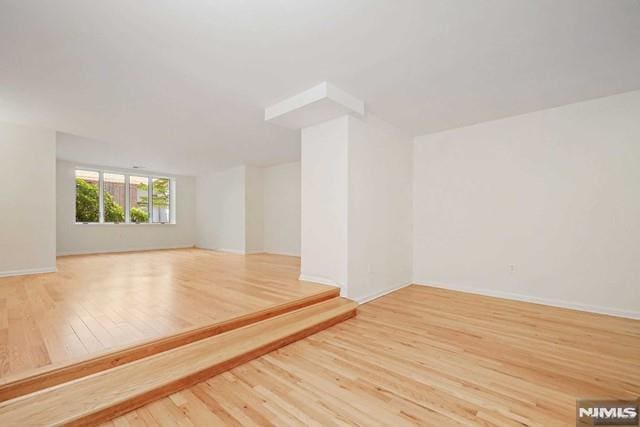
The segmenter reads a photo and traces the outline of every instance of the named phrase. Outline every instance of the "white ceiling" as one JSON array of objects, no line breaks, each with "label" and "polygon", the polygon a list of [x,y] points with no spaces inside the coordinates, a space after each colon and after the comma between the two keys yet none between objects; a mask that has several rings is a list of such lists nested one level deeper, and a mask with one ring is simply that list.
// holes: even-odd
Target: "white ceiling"
[{"label": "white ceiling", "polygon": [[187,1],[165,0],[40,0],[0,0],[0,120],[44,126],[106,142],[90,142],[67,136],[59,155],[73,160],[125,167],[138,163],[160,171],[193,174],[243,163],[263,165],[299,159],[298,133],[262,121],[265,107],[325,80],[366,101],[368,110],[416,135],[640,88],[640,0],[261,0]]}]

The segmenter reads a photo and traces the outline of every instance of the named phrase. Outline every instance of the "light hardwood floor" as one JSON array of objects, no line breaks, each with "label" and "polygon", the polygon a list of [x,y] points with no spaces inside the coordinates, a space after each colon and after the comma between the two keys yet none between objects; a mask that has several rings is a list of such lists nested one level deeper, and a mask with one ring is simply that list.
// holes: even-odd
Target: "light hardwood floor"
[{"label": "light hardwood floor", "polygon": [[86,357],[111,349],[180,332],[186,329],[229,319],[325,291],[332,287],[299,281],[299,258],[267,254],[258,254],[245,256],[197,249],[173,250],[63,257],[57,258],[58,273],[0,278],[0,378],[41,367]]},{"label": "light hardwood floor", "polygon": [[232,425],[395,425],[501,425],[575,425],[575,399],[589,397],[635,399],[640,395],[640,321],[605,316],[418,286],[411,286],[361,306],[357,317],[250,362],[195,386],[155,402],[107,423],[112,426],[173,425],[189,426]]},{"label": "light hardwood floor", "polygon": [[302,338],[329,327],[354,316],[357,304],[344,298],[336,297],[331,299],[207,338],[110,369],[15,399],[0,403],[0,426],[79,426],[96,425],[98,421],[105,421],[182,390]]}]

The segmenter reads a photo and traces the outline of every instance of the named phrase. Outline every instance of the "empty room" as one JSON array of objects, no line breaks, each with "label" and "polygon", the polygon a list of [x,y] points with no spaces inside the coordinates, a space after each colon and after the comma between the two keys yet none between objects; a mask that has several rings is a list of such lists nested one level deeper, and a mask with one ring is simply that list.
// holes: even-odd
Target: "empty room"
[{"label": "empty room", "polygon": [[0,0],[0,426],[546,426],[639,425],[640,383],[640,0]]}]

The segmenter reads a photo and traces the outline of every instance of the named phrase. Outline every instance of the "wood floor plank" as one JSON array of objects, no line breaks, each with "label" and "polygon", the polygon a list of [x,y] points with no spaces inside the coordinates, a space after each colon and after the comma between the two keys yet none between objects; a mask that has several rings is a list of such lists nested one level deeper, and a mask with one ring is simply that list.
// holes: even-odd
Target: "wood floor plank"
[{"label": "wood floor plank", "polygon": [[[351,301],[337,297],[307,307],[186,345],[105,371],[11,400],[0,403],[0,425],[88,425],[128,412],[154,400],[176,392],[262,355],[354,316],[357,304]],[[195,397],[192,391],[188,390],[170,398],[195,425],[208,425],[217,418],[214,414],[210,414],[205,403]],[[221,406],[219,412],[225,412]]]},{"label": "wood floor plank", "polygon": [[[640,321],[468,294],[421,286],[410,286],[361,306],[357,317],[273,352],[196,386],[208,385],[206,400],[224,407],[231,404],[246,414],[261,414],[271,425],[382,425],[571,426],[575,425],[575,400],[581,398],[637,399],[640,394]],[[147,408],[153,415],[156,409],[150,404]],[[229,404],[228,396],[235,397]]]},{"label": "wood floor plank", "polygon": [[[575,399],[588,397],[634,399],[640,395],[640,321],[413,285],[359,307],[359,316],[192,387],[177,404],[165,397],[114,420],[119,425],[194,425],[194,418],[210,419],[204,411],[212,413],[211,424],[299,425],[303,424],[340,425],[523,425],[558,426],[574,425]],[[146,338],[158,337],[205,319],[221,319],[317,292],[320,286],[298,281],[299,259],[293,257],[243,256],[193,250],[135,254],[129,269],[118,255],[61,258],[58,275],[42,275],[33,280],[0,278],[0,324],[6,325],[6,333],[0,328],[0,375],[7,377],[40,364],[36,327],[52,362],[88,354],[68,319],[83,318],[87,313],[119,343],[126,344],[135,331]],[[124,277],[129,277],[136,286],[127,286]],[[91,332],[92,321],[85,324]],[[121,332],[112,332],[115,324]]]},{"label": "wood floor plank", "polygon": [[[337,297],[339,293],[335,287],[314,294],[289,301],[227,320],[181,331],[167,336],[144,341],[118,349],[109,350],[103,353],[94,354],[62,364],[50,364],[38,369],[20,372],[0,379],[0,402],[39,390],[119,366],[158,353],[182,346],[266,319]],[[130,328],[127,324],[119,326],[123,329]]]},{"label": "wood floor plank", "polygon": [[56,273],[0,278],[0,379],[51,365],[58,365],[73,362],[75,358],[101,354],[106,351],[227,320],[327,291],[335,292],[335,288],[298,280],[300,258],[267,254],[240,255],[197,249],[168,250],[58,257]]}]

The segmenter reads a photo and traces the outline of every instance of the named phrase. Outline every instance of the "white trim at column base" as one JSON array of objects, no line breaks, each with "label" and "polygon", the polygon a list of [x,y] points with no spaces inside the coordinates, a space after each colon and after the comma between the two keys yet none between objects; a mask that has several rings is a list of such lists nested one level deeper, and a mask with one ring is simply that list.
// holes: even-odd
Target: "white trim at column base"
[{"label": "white trim at column base", "polygon": [[331,286],[340,287],[340,285],[339,285],[332,280],[328,278],[324,277],[307,275],[303,274],[300,274],[299,279],[299,280],[303,281],[307,281]]},{"label": "white trim at column base", "polygon": [[359,298],[356,300],[359,304],[363,304],[369,302],[386,295],[408,286],[413,283],[410,281],[399,285],[393,286],[384,290],[371,294],[365,297]]},{"label": "white trim at column base", "polygon": [[57,267],[44,267],[46,268],[25,269],[6,271],[0,271],[0,277],[6,277],[26,275],[37,274],[48,273],[52,273],[57,272]]}]

